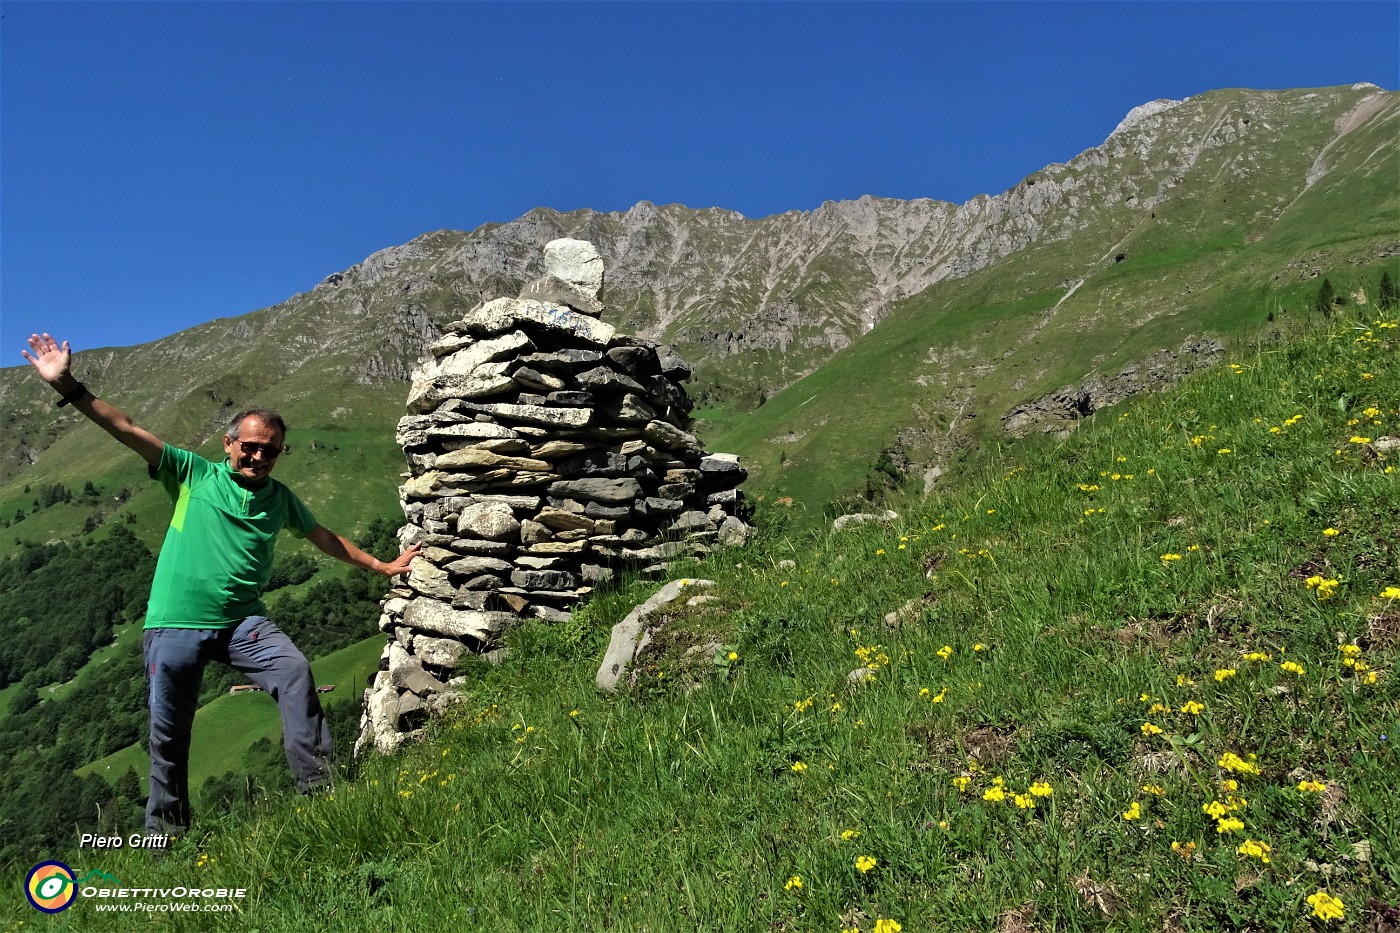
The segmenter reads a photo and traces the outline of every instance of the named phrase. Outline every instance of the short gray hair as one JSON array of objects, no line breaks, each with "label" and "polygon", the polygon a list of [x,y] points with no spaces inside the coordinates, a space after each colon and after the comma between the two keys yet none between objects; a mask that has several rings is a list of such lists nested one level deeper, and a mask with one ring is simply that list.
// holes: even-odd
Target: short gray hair
[{"label": "short gray hair", "polygon": [[238,440],[241,424],[247,417],[256,417],[265,424],[276,429],[285,441],[287,430],[285,422],[279,413],[270,409],[255,407],[243,411],[233,417],[226,432],[226,437],[232,440]]}]

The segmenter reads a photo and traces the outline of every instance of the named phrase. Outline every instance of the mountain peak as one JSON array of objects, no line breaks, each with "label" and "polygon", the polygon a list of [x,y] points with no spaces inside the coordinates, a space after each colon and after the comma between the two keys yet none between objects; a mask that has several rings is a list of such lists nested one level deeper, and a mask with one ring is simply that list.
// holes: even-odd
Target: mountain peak
[{"label": "mountain peak", "polygon": [[1110,134],[1109,138],[1155,115],[1174,108],[1186,101],[1161,98],[1146,103],[1132,109]]}]

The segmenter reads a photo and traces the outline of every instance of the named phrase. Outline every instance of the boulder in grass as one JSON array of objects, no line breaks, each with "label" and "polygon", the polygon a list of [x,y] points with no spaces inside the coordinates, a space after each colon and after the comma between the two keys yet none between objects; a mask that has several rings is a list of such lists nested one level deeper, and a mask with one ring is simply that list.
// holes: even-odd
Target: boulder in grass
[{"label": "boulder in grass", "polygon": [[609,645],[595,679],[596,688],[607,693],[614,693],[621,678],[626,676],[635,658],[637,647],[651,617],[680,601],[690,598],[697,590],[714,586],[713,581],[700,579],[671,580],[613,627]]}]

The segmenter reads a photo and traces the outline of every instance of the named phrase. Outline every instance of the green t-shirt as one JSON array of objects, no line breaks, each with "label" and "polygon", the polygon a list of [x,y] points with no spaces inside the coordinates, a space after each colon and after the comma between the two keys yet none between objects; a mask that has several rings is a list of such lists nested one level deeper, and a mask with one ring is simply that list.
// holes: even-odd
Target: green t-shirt
[{"label": "green t-shirt", "polygon": [[227,461],[216,464],[190,452],[166,444],[158,467],[151,471],[174,500],[174,510],[152,583],[145,628],[232,628],[249,616],[267,614],[260,596],[271,574],[275,537],[285,527],[299,538],[309,534],[318,524],[308,509],[290,489],[273,478],[252,482],[239,475]]}]

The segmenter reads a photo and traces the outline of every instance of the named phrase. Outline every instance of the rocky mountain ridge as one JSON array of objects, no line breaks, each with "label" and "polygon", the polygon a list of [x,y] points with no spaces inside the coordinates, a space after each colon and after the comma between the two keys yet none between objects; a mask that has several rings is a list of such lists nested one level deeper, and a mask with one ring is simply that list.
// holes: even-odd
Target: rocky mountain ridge
[{"label": "rocky mountain ridge", "polygon": [[[810,370],[880,322],[895,305],[943,281],[964,277],[1032,246],[1070,239],[1087,230],[1098,230],[1106,260],[1123,237],[1165,203],[1207,152],[1236,149],[1222,169],[1244,184],[1270,161],[1263,151],[1297,123],[1322,119],[1336,127],[1328,146],[1359,124],[1395,108],[1395,98],[1372,84],[1320,92],[1217,92],[1177,101],[1158,100],[1133,109],[1103,143],[1064,163],[1050,164],[999,195],[979,195],[962,205],[927,199],[904,201],[871,196],[753,220],[729,210],[658,206],[644,200],[625,212],[535,210],[509,223],[488,225],[469,233],[438,231],[381,251],[322,282],[312,293],[363,307],[450,295],[471,306],[539,274],[539,246],[553,238],[570,236],[596,243],[610,272],[605,298],[616,323],[651,339],[668,339],[701,364],[766,351],[803,356],[803,365],[788,369],[787,382]],[[1294,184],[1300,191],[1329,170],[1321,150]],[[1287,208],[1276,205],[1247,220],[1259,225]]]},{"label": "rocky mountain ridge", "polygon": [[[542,244],[565,236],[595,243],[610,273],[602,294],[604,318],[625,331],[675,346],[697,369],[691,390],[698,403],[752,408],[880,330],[879,325],[905,309],[933,328],[950,310],[973,310],[991,300],[1026,300],[1048,293],[1034,327],[1006,333],[1003,347],[969,343],[941,347],[932,335],[919,355],[940,361],[939,371],[917,375],[921,387],[949,386],[949,403],[921,400],[923,410],[972,404],[961,385],[986,382],[1008,352],[1034,347],[1060,327],[1117,334],[1149,326],[1191,299],[1192,285],[1167,295],[1151,277],[1141,299],[1114,278],[1142,255],[1218,254],[1220,247],[1263,242],[1339,181],[1384,171],[1394,158],[1400,95],[1367,84],[1317,90],[1208,92],[1182,101],[1153,101],[1131,111],[1102,144],[1032,174],[1000,195],[980,195],[961,205],[926,199],[903,201],[870,196],[752,220],[730,210],[641,203],[624,212],[534,210],[515,220],[467,231],[436,231],[378,253],[269,309],[210,323],[147,345],[83,358],[103,389],[177,440],[196,443],[216,429],[225,406],[250,397],[295,407],[340,384],[393,398],[444,326],[493,295],[512,294],[540,274]],[[44,450],[66,431],[24,369],[0,371],[0,412],[9,412],[12,429],[0,450],[0,478],[12,477],[41,461]],[[1041,357],[1010,380],[1021,397],[997,401],[996,422],[1016,404],[1056,390],[1056,364]],[[1260,278],[1282,275],[1301,253],[1254,259]],[[1119,366],[1111,338],[1093,357],[1093,365]],[[1149,349],[1176,347],[1194,326]],[[1319,231],[1318,242],[1340,242],[1346,237]],[[889,439],[907,417],[895,411]],[[1364,249],[1379,250],[1369,232]]]}]

